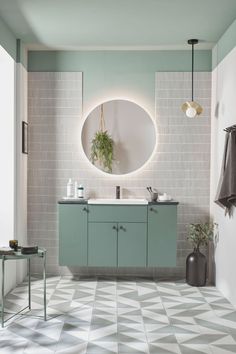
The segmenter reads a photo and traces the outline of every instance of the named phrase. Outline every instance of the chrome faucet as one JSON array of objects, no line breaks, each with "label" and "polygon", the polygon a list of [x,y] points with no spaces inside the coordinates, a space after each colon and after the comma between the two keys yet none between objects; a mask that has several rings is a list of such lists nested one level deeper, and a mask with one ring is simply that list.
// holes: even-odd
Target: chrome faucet
[{"label": "chrome faucet", "polygon": [[120,186],[116,186],[116,199],[120,199]]}]

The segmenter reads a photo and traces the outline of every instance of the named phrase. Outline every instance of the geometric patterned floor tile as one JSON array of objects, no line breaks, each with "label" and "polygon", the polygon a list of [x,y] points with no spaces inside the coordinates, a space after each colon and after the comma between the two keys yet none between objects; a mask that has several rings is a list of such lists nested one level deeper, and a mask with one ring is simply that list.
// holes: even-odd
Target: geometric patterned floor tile
[{"label": "geometric patterned floor tile", "polygon": [[201,345],[197,344],[199,345],[180,345],[180,349],[182,354],[213,354],[212,350],[211,350],[210,346],[205,345]]},{"label": "geometric patterned floor tile", "polygon": [[[183,281],[174,281],[143,278],[111,277],[57,277],[47,278],[47,309],[48,319],[45,323],[42,318],[43,290],[42,280],[36,277],[32,277],[32,312],[26,311],[7,322],[4,329],[0,329],[0,354],[8,354],[12,353],[23,354],[112,354],[116,353],[125,354],[131,353],[164,354],[225,354],[236,353],[236,309],[213,287],[191,287]],[[27,305],[27,281],[19,285],[8,294],[6,301],[6,307],[9,312],[13,312]]]},{"label": "geometric patterned floor tile", "polygon": [[144,342],[135,341],[131,342],[121,343],[119,341],[118,348],[118,353],[123,353],[121,354],[130,353],[140,354],[143,353],[149,353],[149,348],[148,344]]},{"label": "geometric patterned floor tile", "polygon": [[170,354],[181,354],[181,352],[178,344],[174,344],[172,343],[168,344],[162,343],[158,343],[160,344],[151,344],[149,348],[150,353],[157,354],[155,353]]},{"label": "geometric patterned floor tile", "polygon": [[228,344],[219,346],[212,345],[210,346],[213,354],[228,354],[233,353],[235,354],[236,352],[236,345],[229,344],[227,345]]}]

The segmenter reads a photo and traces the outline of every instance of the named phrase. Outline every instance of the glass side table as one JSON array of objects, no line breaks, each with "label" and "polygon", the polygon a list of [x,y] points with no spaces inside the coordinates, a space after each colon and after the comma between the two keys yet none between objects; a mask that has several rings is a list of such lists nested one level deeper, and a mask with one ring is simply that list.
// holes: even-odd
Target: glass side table
[{"label": "glass side table", "polygon": [[[43,264],[43,286],[44,290],[43,295],[43,299],[44,307],[43,305],[44,313],[44,321],[46,321],[46,249],[42,248],[40,248],[39,250],[38,248],[38,253],[32,254],[21,254],[21,252],[17,252],[16,251],[14,255],[0,255],[0,260],[2,260],[2,278],[1,291],[2,295],[1,318],[1,326],[4,327],[4,323],[24,310],[28,308],[31,309],[31,259],[34,257],[38,257],[42,258]],[[19,311],[5,321],[4,320],[4,316],[5,288],[4,290],[5,284],[5,263],[6,261],[15,260],[19,260],[21,259],[27,259],[28,273],[28,305],[24,308]]]}]

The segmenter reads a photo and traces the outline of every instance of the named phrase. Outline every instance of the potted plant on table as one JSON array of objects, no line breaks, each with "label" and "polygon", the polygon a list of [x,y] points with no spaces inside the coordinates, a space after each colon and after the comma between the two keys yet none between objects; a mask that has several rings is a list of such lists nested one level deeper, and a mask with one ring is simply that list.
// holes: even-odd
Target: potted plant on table
[{"label": "potted plant on table", "polygon": [[187,256],[186,263],[186,281],[189,285],[196,286],[205,286],[206,282],[207,267],[207,263],[206,256],[200,252],[200,246],[207,246],[212,239],[213,239],[215,223],[211,222],[189,224],[188,229],[188,233],[187,238],[192,244],[194,249],[192,253]]}]

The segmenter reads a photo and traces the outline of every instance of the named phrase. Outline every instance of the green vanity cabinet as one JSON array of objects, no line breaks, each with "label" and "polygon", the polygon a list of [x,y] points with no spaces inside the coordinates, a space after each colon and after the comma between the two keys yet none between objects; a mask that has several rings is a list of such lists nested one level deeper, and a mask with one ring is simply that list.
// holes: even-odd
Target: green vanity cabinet
[{"label": "green vanity cabinet", "polygon": [[61,202],[59,205],[59,264],[70,266],[117,267],[176,267],[177,202],[172,203],[147,205],[105,205],[66,203]]},{"label": "green vanity cabinet", "polygon": [[114,267],[118,266],[117,265],[117,225],[113,223],[101,222],[90,222],[88,230],[88,266]]},{"label": "green vanity cabinet", "polygon": [[148,208],[148,267],[154,267],[156,266],[161,267],[167,267],[176,266],[176,246],[177,212],[177,205],[149,205]]},{"label": "green vanity cabinet", "polygon": [[88,214],[87,209],[87,205],[71,204],[59,204],[58,209],[59,207],[59,264],[61,265],[72,266],[76,265],[81,266],[87,266],[87,216]]}]

